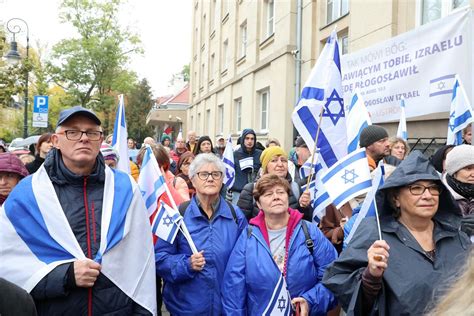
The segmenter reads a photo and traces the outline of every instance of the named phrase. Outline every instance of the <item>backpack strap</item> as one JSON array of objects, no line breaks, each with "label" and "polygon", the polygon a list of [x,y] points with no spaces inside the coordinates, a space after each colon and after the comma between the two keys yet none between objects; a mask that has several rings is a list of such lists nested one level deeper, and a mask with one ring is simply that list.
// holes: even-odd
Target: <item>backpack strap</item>
[{"label": "backpack strap", "polygon": [[253,231],[252,225],[249,224],[247,227],[247,236],[249,239],[252,233],[252,229]]},{"label": "backpack strap", "polygon": [[[191,200],[189,200],[180,204],[178,208],[180,215],[184,217],[186,210],[190,204]],[[230,209],[235,223],[238,225],[238,221],[237,216],[235,209],[231,203],[227,201],[225,201],[228,205]]]},{"label": "backpack strap", "polygon": [[235,223],[238,225],[238,221],[237,217],[236,212],[233,205],[229,201],[225,200],[225,201],[228,205],[230,209]]},{"label": "backpack strap", "polygon": [[313,255],[314,245],[314,243],[309,233],[307,225],[305,220],[303,220],[302,219],[301,224],[305,237],[305,243],[311,255]]}]

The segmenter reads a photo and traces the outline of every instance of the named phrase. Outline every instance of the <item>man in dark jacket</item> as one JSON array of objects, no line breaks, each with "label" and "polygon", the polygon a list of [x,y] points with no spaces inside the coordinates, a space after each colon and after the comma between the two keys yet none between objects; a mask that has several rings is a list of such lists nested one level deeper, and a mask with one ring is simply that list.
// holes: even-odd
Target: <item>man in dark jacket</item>
[{"label": "man in dark jacket", "polygon": [[[32,250],[12,249],[0,241],[3,266],[0,262],[0,275],[31,292],[39,315],[128,315],[156,313],[155,278],[151,232],[144,203],[136,185],[127,174],[107,168],[99,151],[103,137],[100,119],[91,111],[78,106],[61,111],[55,134],[51,138],[54,148],[49,152],[44,164],[33,177],[28,177],[19,184],[5,204],[5,213],[18,234],[0,220],[1,230],[5,235],[6,240],[14,240],[19,237]],[[28,218],[35,218],[44,221],[47,228],[43,231],[32,221]],[[25,265],[16,269],[11,264],[16,258]],[[33,234],[19,228],[30,228],[41,233]],[[138,258],[143,264],[128,260],[128,256]],[[15,219],[15,213],[22,215],[21,221]],[[136,276],[141,281],[133,280]],[[62,250],[57,256],[58,249]]]},{"label": "man in dark jacket", "polygon": [[231,190],[232,192],[232,203],[236,205],[240,195],[240,193],[245,185],[254,181],[261,166],[260,157],[262,151],[256,148],[256,144],[257,140],[255,131],[252,129],[244,129],[240,137],[241,141],[241,147],[234,152],[235,178],[234,184]]}]

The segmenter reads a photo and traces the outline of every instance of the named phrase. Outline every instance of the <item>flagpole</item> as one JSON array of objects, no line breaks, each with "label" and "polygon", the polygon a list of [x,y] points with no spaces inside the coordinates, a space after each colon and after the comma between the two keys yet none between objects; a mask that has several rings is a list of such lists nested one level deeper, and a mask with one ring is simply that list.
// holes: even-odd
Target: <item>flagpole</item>
[{"label": "flagpole", "polygon": [[317,149],[317,143],[319,136],[322,119],[322,115],[324,110],[324,104],[321,108],[320,114],[319,117],[319,121],[315,139],[314,144],[312,155],[310,172],[307,182],[306,191],[309,191],[310,184],[313,174],[315,154]]}]

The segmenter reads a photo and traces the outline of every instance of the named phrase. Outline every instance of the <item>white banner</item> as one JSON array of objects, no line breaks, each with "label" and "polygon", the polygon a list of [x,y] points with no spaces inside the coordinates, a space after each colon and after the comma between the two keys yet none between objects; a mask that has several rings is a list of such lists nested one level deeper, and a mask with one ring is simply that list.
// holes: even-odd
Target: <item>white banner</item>
[{"label": "white banner", "polygon": [[341,61],[345,104],[348,105],[355,90],[359,90],[371,115],[372,123],[398,121],[400,114],[400,101],[402,97],[406,99],[406,117],[411,118],[434,113],[446,112],[446,118],[448,117],[454,83],[454,75],[458,74],[464,83],[469,99],[472,100],[473,70],[472,9],[455,12],[446,17],[367,48],[342,56]]}]

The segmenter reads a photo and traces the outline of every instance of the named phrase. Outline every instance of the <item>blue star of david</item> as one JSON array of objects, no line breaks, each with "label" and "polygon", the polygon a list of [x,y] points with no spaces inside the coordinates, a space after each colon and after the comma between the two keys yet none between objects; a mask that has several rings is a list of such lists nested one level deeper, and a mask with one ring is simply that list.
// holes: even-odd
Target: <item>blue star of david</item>
[{"label": "blue star of david", "polygon": [[438,84],[438,88],[439,90],[443,90],[445,87],[445,82],[444,81],[440,81]]},{"label": "blue star of david", "polygon": [[448,128],[449,127],[451,131],[454,131],[455,127],[454,123],[455,119],[455,111],[453,111],[450,116],[448,124]]},{"label": "blue star of david", "polygon": [[345,169],[344,171],[345,173],[341,177],[343,180],[344,178],[345,184],[349,183],[349,182],[354,184],[355,183],[354,180],[358,177],[360,177],[356,174],[355,173],[355,169],[349,170]]},{"label": "blue star of david", "polygon": [[[345,117],[344,106],[343,98],[340,97],[335,89],[334,89],[330,96],[326,99],[326,102],[324,106],[324,110],[322,114],[323,117],[329,117],[334,125],[336,125],[338,121],[341,117]],[[334,112],[331,111],[330,106],[332,102],[336,102],[336,108]]]},{"label": "blue star of david", "polygon": [[172,224],[172,219],[168,214],[167,216],[163,218],[163,224],[167,226],[167,227]]},{"label": "blue star of david", "polygon": [[146,191],[142,190],[140,191],[142,196],[143,197],[146,193]]},{"label": "blue star of david", "polygon": [[280,299],[278,301],[278,307],[277,307],[280,311],[281,313],[286,307],[286,300],[284,296],[282,295]]}]

